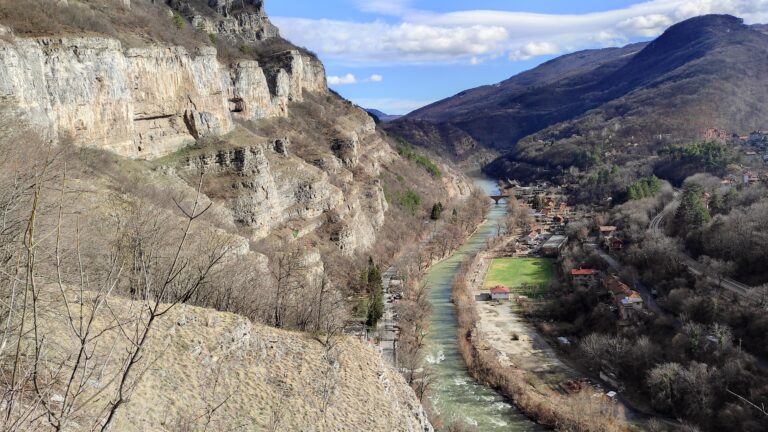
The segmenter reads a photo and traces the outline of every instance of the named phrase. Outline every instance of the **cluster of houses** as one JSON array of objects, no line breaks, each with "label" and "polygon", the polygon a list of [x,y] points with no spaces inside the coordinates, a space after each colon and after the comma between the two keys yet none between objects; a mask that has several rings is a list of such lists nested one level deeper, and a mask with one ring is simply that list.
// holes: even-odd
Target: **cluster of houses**
[{"label": "cluster of houses", "polygon": [[768,131],[754,131],[746,135],[741,135],[737,133],[730,132],[723,129],[710,128],[705,131],[702,138],[706,141],[717,141],[723,143],[740,145],[753,147],[757,149],[768,150]]},{"label": "cluster of houses", "polygon": [[562,188],[542,182],[532,186],[520,186],[518,182],[510,181],[510,186],[506,189],[511,191],[518,200],[528,205],[531,218],[535,221],[535,225],[531,227],[530,231],[521,237],[520,242],[526,245],[530,250],[539,251],[544,257],[558,258],[570,239],[565,235],[567,224],[576,214],[567,203],[567,199],[563,192]]},{"label": "cluster of houses", "polygon": [[632,322],[636,321],[645,313],[644,302],[641,295],[637,291],[633,290],[618,277],[614,275],[603,275],[599,270],[591,269],[580,269],[571,270],[572,283],[574,287],[595,291],[599,291],[603,294],[610,295],[612,305],[618,312],[620,319],[627,322]]},{"label": "cluster of houses", "polygon": [[752,132],[747,135],[740,135],[736,133],[731,133],[726,130],[711,128],[704,132],[703,138],[707,141],[714,141],[743,147],[743,156],[747,161],[754,162],[759,162],[768,165],[768,131],[756,131]]},{"label": "cluster of houses", "polygon": [[610,252],[615,252],[623,250],[624,246],[624,242],[618,235],[618,228],[615,226],[599,226],[599,241],[601,246],[606,250]]},{"label": "cluster of houses", "polygon": [[756,185],[762,181],[768,182],[768,177],[761,178],[759,175],[752,171],[746,170],[740,175],[736,175],[732,174],[725,177],[720,184],[734,186],[742,184],[748,186]]}]

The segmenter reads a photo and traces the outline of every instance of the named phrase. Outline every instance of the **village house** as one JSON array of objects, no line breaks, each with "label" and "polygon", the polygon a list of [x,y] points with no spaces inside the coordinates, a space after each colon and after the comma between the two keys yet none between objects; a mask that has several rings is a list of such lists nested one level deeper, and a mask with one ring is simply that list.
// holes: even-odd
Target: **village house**
[{"label": "village house", "polygon": [[567,243],[569,239],[565,236],[559,235],[554,235],[548,239],[542,247],[542,255],[549,257],[558,257]]},{"label": "village house", "polygon": [[497,286],[490,289],[491,300],[509,300],[510,292],[509,288],[502,286]]},{"label": "village house", "polygon": [[600,234],[600,240],[603,240],[607,238],[613,237],[616,232],[618,228],[614,226],[602,226],[599,228]]},{"label": "village house", "polygon": [[526,243],[529,247],[533,247],[537,245],[538,244],[538,240],[539,234],[535,231],[531,231],[525,238]]},{"label": "village house", "polygon": [[622,239],[615,237],[604,238],[604,247],[610,252],[617,252],[623,250],[624,246],[624,242]]},{"label": "village house", "polygon": [[620,319],[630,321],[637,319],[643,310],[644,304],[642,297],[639,293],[633,290],[623,282],[616,275],[607,275],[603,280],[603,287],[612,294],[614,305],[618,308]]},{"label": "village house", "polygon": [[598,287],[600,282],[600,271],[593,269],[572,269],[571,274],[573,282],[574,287],[579,288],[590,289],[594,289]]},{"label": "village house", "polygon": [[755,151],[751,150],[747,150],[744,154],[746,160],[752,162],[756,162],[761,160],[761,156]]},{"label": "village house", "polygon": [[760,179],[759,178],[755,173],[751,172],[745,172],[742,177],[742,180],[743,184],[748,185],[753,185],[759,183]]}]

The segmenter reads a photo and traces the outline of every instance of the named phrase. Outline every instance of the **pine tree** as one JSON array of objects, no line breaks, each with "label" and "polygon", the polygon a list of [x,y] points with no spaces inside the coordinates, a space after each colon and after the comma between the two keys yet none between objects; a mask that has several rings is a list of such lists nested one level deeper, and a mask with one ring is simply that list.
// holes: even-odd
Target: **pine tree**
[{"label": "pine tree", "polygon": [[381,273],[378,267],[374,264],[372,259],[369,259],[369,264],[367,276],[369,299],[368,306],[367,325],[374,328],[383,315],[384,310],[383,287]]},{"label": "pine tree", "polygon": [[675,216],[675,220],[677,228],[680,232],[687,233],[699,228],[711,221],[711,216],[702,198],[704,191],[700,185],[690,183],[685,185],[680,205]]},{"label": "pine tree", "polygon": [[443,204],[440,202],[433,204],[430,217],[433,220],[439,220],[441,217],[443,210]]}]

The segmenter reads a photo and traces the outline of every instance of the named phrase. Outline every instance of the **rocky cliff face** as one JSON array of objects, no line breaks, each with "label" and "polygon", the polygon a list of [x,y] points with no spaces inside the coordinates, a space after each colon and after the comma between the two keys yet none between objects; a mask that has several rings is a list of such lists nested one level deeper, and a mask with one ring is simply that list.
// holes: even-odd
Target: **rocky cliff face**
[{"label": "rocky cliff face", "polygon": [[[363,253],[371,247],[376,239],[376,232],[384,223],[388,206],[381,183],[376,177],[381,164],[393,160],[397,155],[372,130],[360,138],[357,132],[350,131],[347,140],[331,139],[325,152],[318,149],[314,159],[308,161],[292,153],[290,138],[262,139],[244,129],[240,129],[236,138],[217,149],[203,149],[194,152],[178,165],[177,171],[182,177],[193,178],[203,172],[211,183],[205,192],[230,213],[231,223],[244,228],[250,240],[260,240],[275,232],[286,229],[292,232],[296,239],[322,231],[322,236],[334,243],[343,254]],[[337,142],[344,142],[344,153],[334,151]],[[360,173],[356,179],[352,169]]]},{"label": "rocky cliff face", "polygon": [[107,149],[126,157],[151,159],[168,154],[201,137],[224,134],[232,130],[235,119],[252,120],[286,115],[288,101],[301,101],[305,92],[325,92],[326,88],[324,68],[319,61],[295,50],[277,53],[262,63],[243,60],[227,66],[219,62],[214,47],[201,48],[192,54],[183,48],[160,46],[124,49],[118,40],[101,37],[19,38],[7,35],[11,32],[4,28],[5,37],[0,42],[0,102],[13,107],[52,141],[71,139],[78,145]]},{"label": "rocky cliff face", "polygon": [[279,37],[279,30],[269,20],[265,12],[262,0],[173,0],[168,3],[174,9],[188,18],[194,26],[210,34],[215,34],[229,39],[247,42],[257,42]]}]

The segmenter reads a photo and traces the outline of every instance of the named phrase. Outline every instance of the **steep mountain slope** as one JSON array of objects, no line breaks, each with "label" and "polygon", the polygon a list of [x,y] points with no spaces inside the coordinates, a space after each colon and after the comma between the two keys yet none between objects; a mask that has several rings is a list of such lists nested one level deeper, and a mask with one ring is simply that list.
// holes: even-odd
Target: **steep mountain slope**
[{"label": "steep mountain slope", "polygon": [[471,89],[408,114],[387,128],[419,144],[442,146],[458,159],[463,159],[482,147],[503,151],[514,145],[519,139],[542,128],[586,109],[591,101],[582,99],[582,89],[619,68],[645,45],[637,44],[621,48],[583,51],[554,59],[532,70],[520,74],[498,84]]},{"label": "steep mountain slope", "polygon": [[[582,54],[595,59],[581,64],[571,55],[553,61],[500,85],[517,89],[493,98],[493,88],[483,88],[470,92],[466,104],[460,95],[411,114],[397,123],[393,130],[418,143],[428,146],[434,144],[420,134],[424,126],[409,124],[409,120],[432,122],[428,127],[445,130],[456,129],[479,145],[504,153],[504,157],[492,165],[492,172],[502,175],[520,167],[520,163],[548,167],[576,165],[585,169],[597,159],[616,159],[622,164],[634,155],[647,156],[661,145],[701,139],[708,128],[716,128],[741,132],[762,127],[768,119],[768,108],[761,102],[768,94],[763,71],[768,65],[768,36],[746,25],[738,17],[711,15],[694,18],[673,26],[647,46],[637,45],[618,50],[604,50]],[[531,76],[544,78],[532,80],[532,87],[521,90],[508,84],[522,82]],[[487,96],[491,102],[482,104],[482,96]],[[558,71],[555,67],[563,62],[565,66]]]},{"label": "steep mountain slope", "polygon": [[[4,207],[18,222],[2,227],[0,266],[10,266],[23,248],[25,219],[37,198],[27,184],[41,184],[40,230],[63,224],[65,228],[44,236],[38,274],[65,275],[58,287],[63,297],[48,303],[57,317],[69,300],[67,287],[87,279],[84,291],[97,290],[100,278],[115,278],[102,300],[126,307],[126,322],[142,322],[147,316],[146,299],[191,304],[241,314],[237,326],[266,325],[332,335],[345,347],[334,367],[343,379],[329,392],[340,397],[338,407],[320,407],[334,395],[317,396],[313,383],[326,375],[319,368],[329,348],[300,333],[257,328],[267,341],[239,359],[226,378],[229,386],[247,377],[249,384],[232,397],[233,408],[223,407],[227,419],[246,421],[247,429],[264,430],[277,408],[267,406],[282,388],[288,393],[279,409],[292,411],[281,430],[431,430],[411,389],[371,351],[339,334],[367,292],[354,291],[369,258],[384,264],[410,243],[417,243],[433,226],[424,223],[434,202],[458,209],[471,190],[465,177],[446,165],[429,170],[401,156],[367,113],[327,89],[324,67],[314,55],[281,39],[257,0],[173,0],[93,0],[85,1],[33,0],[24,4],[0,1],[0,150],[6,155],[0,175],[0,201],[11,198],[15,205]],[[168,413],[189,416],[179,400],[188,399],[208,410],[194,388],[220,356],[217,349],[230,340],[231,327],[193,323],[189,332],[174,330],[175,313],[152,349],[171,348],[147,375],[162,382],[162,391],[137,384],[137,393],[118,420],[128,430],[164,430],[156,425]],[[10,280],[0,275],[1,313],[21,329],[9,343],[33,351],[39,348],[23,336],[26,324]],[[66,383],[50,382],[57,395],[22,393],[34,412],[43,398],[68,399]],[[62,341],[47,353],[79,367],[66,338],[50,338]],[[65,276],[80,264],[59,264],[59,245],[78,252],[62,254],[62,260],[83,256],[83,278]],[[188,233],[184,229],[184,214],[194,202],[206,209]],[[180,285],[205,275],[204,287],[176,298]],[[233,317],[201,309],[194,314],[204,321],[236,321]],[[222,250],[210,274],[197,266],[213,249]],[[179,240],[186,250],[178,264],[168,238]],[[67,333],[66,322],[57,322],[46,336]],[[267,376],[258,362],[280,371],[281,376]],[[11,373],[3,350],[0,374]],[[196,358],[197,347],[210,347],[210,355]],[[198,430],[180,425],[162,425],[165,430]],[[162,280],[173,289],[153,291]],[[50,192],[52,184],[61,185],[59,196]],[[109,313],[103,310],[96,321],[109,320]],[[112,274],[111,263],[121,269]]]},{"label": "steep mountain slope", "polygon": [[365,109],[368,113],[373,115],[381,121],[384,122],[390,122],[398,119],[402,117],[401,115],[390,115],[376,109]]}]

